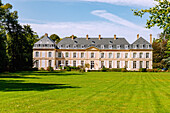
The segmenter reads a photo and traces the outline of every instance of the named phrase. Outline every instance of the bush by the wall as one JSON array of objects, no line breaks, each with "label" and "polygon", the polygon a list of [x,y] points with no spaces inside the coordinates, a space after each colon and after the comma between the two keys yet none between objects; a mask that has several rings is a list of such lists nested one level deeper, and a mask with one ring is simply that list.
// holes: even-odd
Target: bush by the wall
[{"label": "bush by the wall", "polygon": [[127,69],[126,68],[122,68],[121,71],[122,72],[127,72]]},{"label": "bush by the wall", "polygon": [[32,68],[32,71],[38,71],[38,68]]},{"label": "bush by the wall", "polygon": [[103,68],[100,70],[103,72],[105,72],[109,69],[105,68],[105,67],[104,65]]},{"label": "bush by the wall", "polygon": [[115,72],[121,72],[122,70],[122,68],[113,68],[108,71]]},{"label": "bush by the wall", "polygon": [[45,71],[45,69],[44,68],[40,68],[40,71]]},{"label": "bush by the wall", "polygon": [[71,67],[69,65],[67,68],[66,66],[66,71],[71,71]]},{"label": "bush by the wall", "polygon": [[51,71],[49,72],[54,71],[53,67],[49,67],[51,66],[47,67],[47,71]]},{"label": "bush by the wall", "polygon": [[81,68],[83,69],[79,69],[79,72],[84,73],[85,72],[85,68]]},{"label": "bush by the wall", "polygon": [[147,71],[146,68],[141,68],[140,67],[139,72],[146,72]]},{"label": "bush by the wall", "polygon": [[168,68],[168,72],[170,72],[170,68]]}]

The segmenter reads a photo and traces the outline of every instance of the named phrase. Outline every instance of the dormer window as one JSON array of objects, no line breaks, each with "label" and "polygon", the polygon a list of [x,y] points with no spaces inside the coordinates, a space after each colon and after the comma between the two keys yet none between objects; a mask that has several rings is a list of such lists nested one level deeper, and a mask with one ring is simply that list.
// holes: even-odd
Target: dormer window
[{"label": "dormer window", "polygon": [[134,44],[133,47],[133,49],[136,49],[136,44]]},{"label": "dormer window", "polygon": [[104,49],[104,45],[101,45],[101,49]]},{"label": "dormer window", "polygon": [[112,45],[109,45],[109,49],[112,49]]},{"label": "dormer window", "polygon": [[67,50],[69,47],[69,45],[67,45],[66,48]]},{"label": "dormer window", "polygon": [[117,45],[117,49],[120,49],[120,45]]},{"label": "dormer window", "polygon": [[84,48],[84,45],[81,45],[81,48]]},{"label": "dormer window", "polygon": [[125,49],[128,49],[128,45],[125,45]]},{"label": "dormer window", "polygon": [[112,42],[114,41],[109,41],[110,44],[114,43]]},{"label": "dormer window", "polygon": [[76,45],[74,45],[73,48],[76,48]]},{"label": "dormer window", "polygon": [[147,43],[146,48],[149,49],[149,45]]},{"label": "dormer window", "polygon": [[143,49],[143,44],[140,44],[139,48],[142,49]]},{"label": "dormer window", "polygon": [[95,41],[92,41],[92,44],[95,44]]},{"label": "dormer window", "polygon": [[79,43],[76,41],[74,41],[74,43]]}]

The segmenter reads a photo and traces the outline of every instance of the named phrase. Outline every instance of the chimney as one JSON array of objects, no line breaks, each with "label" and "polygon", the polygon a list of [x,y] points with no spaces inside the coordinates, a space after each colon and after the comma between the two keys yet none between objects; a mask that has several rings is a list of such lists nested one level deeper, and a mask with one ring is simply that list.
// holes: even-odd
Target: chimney
[{"label": "chimney", "polygon": [[139,34],[137,34],[137,39],[139,39]]},{"label": "chimney", "polygon": [[114,40],[116,40],[116,35],[114,35]]},{"label": "chimney", "polygon": [[152,44],[152,34],[150,34],[150,44]]},{"label": "chimney", "polygon": [[44,36],[48,37],[48,34],[46,32]]},{"label": "chimney", "polygon": [[88,33],[86,36],[86,40],[88,40]]},{"label": "chimney", "polygon": [[101,39],[101,35],[99,35],[99,41]]},{"label": "chimney", "polygon": [[74,35],[72,35],[72,41],[74,39]]}]

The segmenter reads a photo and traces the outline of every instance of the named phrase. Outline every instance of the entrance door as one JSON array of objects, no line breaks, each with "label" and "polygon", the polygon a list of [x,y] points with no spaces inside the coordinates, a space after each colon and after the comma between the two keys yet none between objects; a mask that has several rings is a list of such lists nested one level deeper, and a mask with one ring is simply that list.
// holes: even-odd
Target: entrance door
[{"label": "entrance door", "polygon": [[91,61],[91,69],[94,69],[94,61]]}]

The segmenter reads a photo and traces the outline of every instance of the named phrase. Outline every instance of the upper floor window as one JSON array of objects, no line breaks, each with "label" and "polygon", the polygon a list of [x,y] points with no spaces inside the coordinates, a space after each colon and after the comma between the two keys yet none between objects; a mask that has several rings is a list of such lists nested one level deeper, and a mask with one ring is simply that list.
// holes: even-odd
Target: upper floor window
[{"label": "upper floor window", "polygon": [[146,58],[149,58],[149,53],[146,53]]},{"label": "upper floor window", "polygon": [[137,54],[135,53],[133,53],[133,58],[137,58]]},{"label": "upper floor window", "polygon": [[76,58],[77,56],[77,54],[75,53],[73,53],[73,58]]},{"label": "upper floor window", "polygon": [[143,53],[140,53],[140,58],[144,57],[143,56]]},{"label": "upper floor window", "polygon": [[36,52],[36,55],[34,56],[39,57],[39,52]]},{"label": "upper floor window", "polygon": [[84,53],[81,53],[81,58],[84,58]]},{"label": "upper floor window", "polygon": [[60,51],[58,54],[59,59],[60,58],[61,58],[62,55]]},{"label": "upper floor window", "polygon": [[66,59],[67,58],[69,57],[69,53],[67,51],[65,54]]},{"label": "upper floor window", "polygon": [[120,45],[117,45],[117,49],[120,49]]},{"label": "upper floor window", "polygon": [[49,52],[48,55],[50,57],[52,57],[52,52]]},{"label": "upper floor window", "polygon": [[111,53],[109,53],[109,58],[112,58],[113,56],[113,54]]},{"label": "upper floor window", "polygon": [[101,53],[101,58],[104,58],[104,53]]},{"label": "upper floor window", "polygon": [[94,53],[91,53],[91,58],[94,58]]},{"label": "upper floor window", "polygon": [[128,53],[125,53],[125,58],[128,58]]},{"label": "upper floor window", "polygon": [[120,58],[120,53],[117,53],[117,58]]},{"label": "upper floor window", "polygon": [[128,45],[125,45],[125,49],[128,49]]}]

